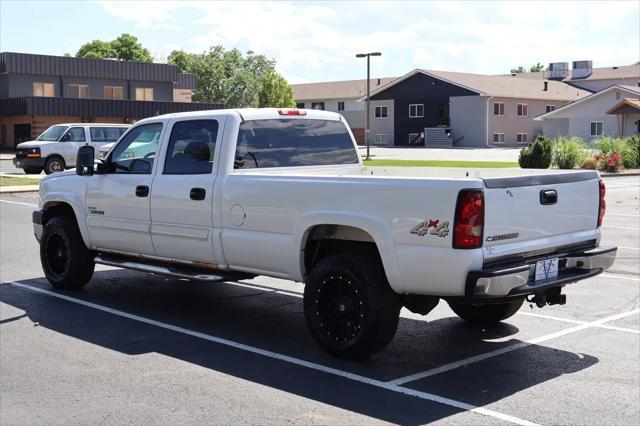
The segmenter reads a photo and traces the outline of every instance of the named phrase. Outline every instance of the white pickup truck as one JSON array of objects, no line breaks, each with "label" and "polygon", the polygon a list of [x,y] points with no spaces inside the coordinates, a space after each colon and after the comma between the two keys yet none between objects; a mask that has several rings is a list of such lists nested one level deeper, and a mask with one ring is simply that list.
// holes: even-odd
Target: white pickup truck
[{"label": "white pickup truck", "polygon": [[315,110],[239,109],[165,115],[138,121],[119,141],[104,159],[95,162],[92,146],[79,148],[77,169],[44,177],[40,186],[40,209],[33,213],[34,232],[40,244],[41,262],[48,281],[58,289],[80,289],[91,279],[96,263],[196,280],[223,281],[263,275],[304,282],[304,311],[309,330],[321,348],[338,357],[362,358],[380,351],[390,342],[396,330],[401,306],[425,315],[443,298],[462,319],[476,323],[498,322],[514,315],[526,298],[539,306],[566,303],[563,286],[607,271],[616,258],[616,247],[600,247],[600,227],[605,211],[605,188],[596,171],[530,173],[509,171],[517,176],[478,176],[476,172],[442,171],[443,177],[386,176],[386,169],[364,167],[350,130],[339,114]]}]

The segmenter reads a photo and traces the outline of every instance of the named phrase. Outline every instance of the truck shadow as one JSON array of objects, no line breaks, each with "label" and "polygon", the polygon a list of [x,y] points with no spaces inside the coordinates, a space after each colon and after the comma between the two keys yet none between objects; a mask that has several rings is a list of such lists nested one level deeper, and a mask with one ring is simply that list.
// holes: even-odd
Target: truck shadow
[{"label": "truck shadow", "polygon": [[[26,284],[154,320],[378,380],[385,381],[437,367],[462,359],[522,342],[512,336],[520,330],[507,322],[487,329],[471,327],[453,316],[430,321],[402,318],[395,339],[387,349],[369,361],[349,362],[329,357],[316,346],[307,331],[302,310],[302,299],[293,295],[278,293],[266,286],[249,288],[228,283],[212,284],[189,283],[121,270],[95,272],[93,280],[85,290],[78,292],[57,292],[51,289],[43,278],[21,281]],[[424,424],[448,417],[463,410],[368,385],[136,321],[6,284],[0,286],[0,301],[23,311],[29,320],[58,333],[129,355],[137,355],[155,352],[223,373],[382,420],[402,424]],[[483,406],[563,375],[578,372],[597,363],[597,358],[536,345],[532,345],[492,360],[439,374],[406,386],[475,405]],[[0,323],[0,327],[22,319],[18,317]]]}]

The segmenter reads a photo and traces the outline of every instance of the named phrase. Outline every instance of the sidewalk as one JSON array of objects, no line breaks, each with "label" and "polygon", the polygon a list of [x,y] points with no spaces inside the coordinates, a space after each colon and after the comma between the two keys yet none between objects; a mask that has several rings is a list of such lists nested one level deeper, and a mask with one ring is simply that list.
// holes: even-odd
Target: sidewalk
[{"label": "sidewalk", "polygon": [[0,186],[0,194],[17,193],[34,192],[38,192],[39,190],[39,186],[37,185],[23,185],[21,186]]},{"label": "sidewalk", "polygon": [[11,160],[14,156],[14,154],[2,152],[1,154],[0,152],[0,161],[3,160]]}]

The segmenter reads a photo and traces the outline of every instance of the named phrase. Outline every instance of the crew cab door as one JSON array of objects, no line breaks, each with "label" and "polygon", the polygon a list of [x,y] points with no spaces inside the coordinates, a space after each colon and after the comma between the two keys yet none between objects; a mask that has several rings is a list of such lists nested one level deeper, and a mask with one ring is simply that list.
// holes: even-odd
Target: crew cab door
[{"label": "crew cab door", "polygon": [[105,249],[137,254],[155,255],[150,235],[150,197],[156,150],[163,131],[163,123],[158,122],[139,125],[133,128],[123,137],[106,160],[110,172],[90,176],[86,191],[87,221],[92,244],[96,249]]},{"label": "crew cab door", "polygon": [[162,169],[157,170],[151,194],[151,234],[154,247],[158,256],[175,259],[206,263],[212,266],[216,263],[216,253],[214,247],[217,240],[213,219],[214,199],[213,195],[216,177],[216,161],[226,119],[225,114],[212,115],[205,119],[187,120],[175,120],[170,123],[168,143],[164,144]]}]

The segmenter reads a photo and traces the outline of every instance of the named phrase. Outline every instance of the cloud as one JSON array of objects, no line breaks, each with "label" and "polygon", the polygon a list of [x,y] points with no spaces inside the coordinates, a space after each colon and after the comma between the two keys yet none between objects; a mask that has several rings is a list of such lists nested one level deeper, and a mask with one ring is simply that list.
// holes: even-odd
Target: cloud
[{"label": "cloud", "polygon": [[640,49],[639,2],[498,2],[273,2],[116,2],[102,1],[101,5],[108,14],[133,23],[141,29],[164,28],[181,30],[181,38],[150,47],[155,52],[168,52],[177,48],[199,53],[214,45],[253,51],[277,60],[277,69],[286,76],[299,81],[362,78],[364,61],[355,59],[355,53],[363,51],[383,51],[383,57],[372,59],[372,74],[383,76],[401,75],[415,68],[425,68],[483,73],[503,73],[518,65],[528,66],[537,62],[568,61],[591,58],[596,66],[621,65],[637,61]]}]

